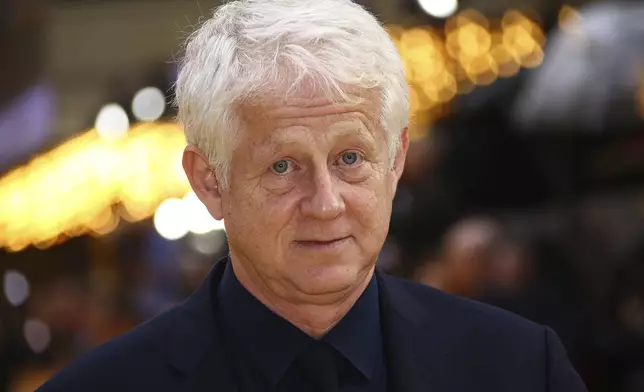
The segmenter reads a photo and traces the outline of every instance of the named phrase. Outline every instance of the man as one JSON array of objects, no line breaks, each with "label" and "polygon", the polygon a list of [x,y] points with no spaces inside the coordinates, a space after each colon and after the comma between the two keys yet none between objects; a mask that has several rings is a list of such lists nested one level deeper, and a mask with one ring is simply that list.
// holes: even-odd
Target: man
[{"label": "man", "polygon": [[375,272],[375,263],[388,231],[392,201],[408,148],[408,93],[402,63],[388,35],[368,12],[348,0],[239,0],[220,7],[189,40],[177,84],[177,104],[189,143],[182,162],[193,189],[214,217],[225,221],[230,250],[228,259],[217,264],[203,284],[185,303],[84,356],[46,384],[42,391],[410,391],[527,391],[573,392],[585,390],[553,331],[502,311]]}]

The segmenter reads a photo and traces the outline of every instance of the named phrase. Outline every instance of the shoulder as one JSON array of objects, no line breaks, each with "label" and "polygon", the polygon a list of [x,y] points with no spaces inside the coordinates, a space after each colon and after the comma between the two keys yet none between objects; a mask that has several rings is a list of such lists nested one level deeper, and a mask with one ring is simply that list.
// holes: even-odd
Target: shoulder
[{"label": "shoulder", "polygon": [[471,389],[475,386],[486,386],[485,390],[566,391],[585,391],[583,383],[570,363],[564,348],[556,334],[548,328],[501,309],[475,301],[462,298],[422,285],[386,276],[384,286],[391,301],[391,311],[403,316],[398,318],[412,321],[403,324],[407,327],[401,334],[410,335],[416,357],[423,359],[431,367],[443,369],[443,374],[468,374],[466,378],[458,379],[446,376],[445,383],[453,386],[462,384],[463,388],[454,387],[449,389]]},{"label": "shoulder", "polygon": [[[387,284],[396,292],[392,310],[408,320],[412,320],[406,332],[413,336],[415,349],[419,358],[423,358],[451,375],[457,368],[461,373],[470,375],[469,384],[495,385],[502,380],[525,390],[544,384],[547,364],[547,342],[548,330],[543,326],[501,309],[478,302],[456,296],[422,285],[390,277]],[[527,388],[523,388],[529,384],[534,384]],[[499,386],[496,390],[505,390]]]},{"label": "shoulder", "polygon": [[176,307],[140,325],[128,332],[110,340],[104,344],[89,351],[76,359],[41,387],[40,391],[56,391],[79,390],[109,391],[126,386],[133,387],[153,387],[150,383],[162,380],[164,374],[168,373],[167,353],[163,350],[164,344],[168,337],[175,320],[181,311],[180,307]]},{"label": "shoulder", "polygon": [[493,306],[447,293],[425,285],[393,277],[387,276],[387,285],[393,287],[400,292],[399,296],[408,296],[406,303],[411,305],[401,305],[415,307],[414,312],[426,314],[430,322],[436,326],[440,326],[451,331],[451,334],[461,334],[473,339],[497,342],[521,341],[525,343],[533,342],[535,344],[542,345],[547,331],[545,327],[515,314]]}]

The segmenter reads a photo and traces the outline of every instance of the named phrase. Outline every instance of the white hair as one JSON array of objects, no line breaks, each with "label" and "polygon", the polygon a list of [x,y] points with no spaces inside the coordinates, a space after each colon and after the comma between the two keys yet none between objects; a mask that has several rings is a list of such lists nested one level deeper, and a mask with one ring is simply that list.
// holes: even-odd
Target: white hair
[{"label": "white hair", "polygon": [[176,86],[176,101],[179,121],[183,124],[188,143],[195,146],[207,157],[222,187],[226,187],[231,156],[243,124],[238,114],[239,105],[247,100],[272,94],[285,94],[306,89],[305,85],[311,86],[331,101],[350,100],[348,89],[376,90],[380,97],[381,112],[380,125],[386,132],[391,166],[400,146],[400,134],[409,122],[408,88],[401,59],[388,34],[375,18],[363,8],[349,0],[236,0],[215,9],[213,16],[188,38]]}]

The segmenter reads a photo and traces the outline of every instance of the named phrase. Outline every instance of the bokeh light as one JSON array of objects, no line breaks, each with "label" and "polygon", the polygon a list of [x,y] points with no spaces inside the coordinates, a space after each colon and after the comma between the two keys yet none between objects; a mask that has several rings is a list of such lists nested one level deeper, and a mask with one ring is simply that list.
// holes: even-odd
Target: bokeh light
[{"label": "bokeh light", "polygon": [[183,198],[185,213],[185,217],[189,222],[189,231],[195,234],[205,234],[217,230],[224,230],[224,226],[223,221],[218,221],[212,217],[206,207],[198,198],[194,192],[190,192]]},{"label": "bokeh light", "polygon": [[158,233],[163,237],[169,240],[176,240],[185,236],[189,232],[188,222],[186,218],[186,209],[183,200],[176,198],[171,198],[162,202],[159,206],[154,216],[154,225]]},{"label": "bokeh light", "polygon": [[58,243],[66,238],[91,233],[102,235],[114,230],[121,218],[135,222],[152,216],[160,203],[170,197],[183,197],[191,189],[183,171],[176,169],[187,141],[181,129],[177,124],[156,124],[148,123],[134,126],[124,139],[116,141],[104,141],[93,129],[33,160],[28,165],[16,169],[0,179],[0,246],[15,252],[33,244],[43,248]]},{"label": "bokeh light", "polygon": [[[87,234],[104,235],[118,229],[120,221],[136,222],[155,215],[157,230],[167,238],[181,238],[189,232],[197,234],[223,230],[223,222],[214,220],[194,194],[188,194],[190,187],[181,165],[181,159],[186,140],[179,125],[156,123],[167,107],[161,89],[147,87],[138,92],[131,103],[134,117],[145,122],[130,126],[127,114],[118,104],[105,105],[97,116],[95,129],[90,130],[0,178],[0,246],[11,251],[19,251],[31,245],[44,249],[72,237]],[[403,60],[410,91],[410,136],[414,141],[426,137],[431,128],[431,124],[449,112],[450,103],[457,95],[470,93],[477,86],[489,85],[498,79],[515,76],[522,68],[538,67],[544,60],[545,33],[533,19],[516,10],[507,11],[500,20],[491,20],[473,9],[465,9],[446,20],[444,30],[427,26],[405,27],[398,25],[386,26]],[[574,18],[574,10],[562,10],[562,15],[567,12],[568,18]],[[169,213],[166,204],[159,210],[159,206],[171,198]],[[180,208],[185,212],[181,217],[177,212]]]},{"label": "bokeh light", "polygon": [[4,293],[8,303],[14,306],[20,306],[27,300],[30,294],[30,286],[28,281],[24,274],[14,270],[7,270],[4,275],[3,283]]},{"label": "bokeh light", "polygon": [[126,111],[119,104],[112,103],[104,106],[98,113],[95,123],[95,127],[98,134],[105,140],[117,140],[123,138],[127,133],[130,125]]},{"label": "bokeh light", "polygon": [[137,92],[132,101],[132,112],[137,119],[143,121],[156,121],[162,116],[166,108],[166,103],[164,95],[162,91],[155,87],[146,87]]},{"label": "bokeh light", "polygon": [[226,238],[224,232],[217,230],[205,234],[197,235],[193,235],[189,237],[189,243],[192,248],[199,253],[206,255],[212,255],[219,251],[224,247]]},{"label": "bokeh light", "polygon": [[35,353],[39,354],[44,352],[49,346],[51,342],[51,332],[49,327],[42,321],[35,319],[27,319],[24,324],[23,331],[25,339],[30,349]]},{"label": "bokeh light", "polygon": [[563,5],[558,13],[558,24],[561,29],[566,30],[573,28],[580,25],[581,21],[581,16],[577,10],[572,7],[568,5]]},{"label": "bokeh light", "polygon": [[439,18],[444,18],[448,17],[452,15],[457,11],[458,7],[458,0],[418,0],[419,5],[422,10],[428,14],[434,17]]}]

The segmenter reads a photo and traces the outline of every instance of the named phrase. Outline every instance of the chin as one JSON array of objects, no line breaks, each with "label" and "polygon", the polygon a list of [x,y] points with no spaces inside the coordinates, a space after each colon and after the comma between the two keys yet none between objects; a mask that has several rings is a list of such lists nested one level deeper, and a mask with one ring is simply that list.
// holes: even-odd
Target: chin
[{"label": "chin", "polygon": [[293,279],[301,291],[308,294],[323,294],[344,291],[360,282],[364,277],[363,273],[364,269],[356,265],[349,265],[341,263],[335,263],[332,265],[324,265],[306,266],[297,272]]}]

